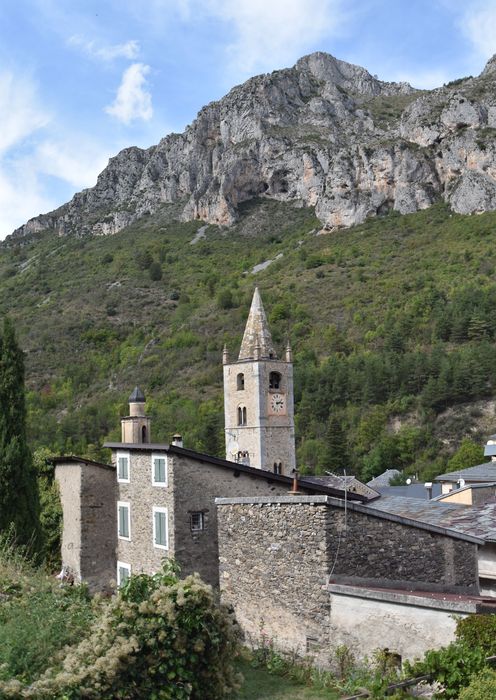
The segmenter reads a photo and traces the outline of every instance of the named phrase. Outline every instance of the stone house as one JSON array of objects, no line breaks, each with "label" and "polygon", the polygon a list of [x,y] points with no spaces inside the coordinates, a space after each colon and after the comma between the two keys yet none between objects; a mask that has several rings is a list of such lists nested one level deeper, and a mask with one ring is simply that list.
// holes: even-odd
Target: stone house
[{"label": "stone house", "polygon": [[313,655],[318,663],[328,666],[333,648],[344,643],[359,657],[386,647],[404,659],[422,655],[428,648],[443,646],[454,637],[455,623],[453,616],[495,608],[480,596],[479,548],[485,544],[483,539],[470,534],[382,511],[374,504],[359,504],[321,495],[292,497],[284,496],[254,498],[217,499],[218,515],[221,595],[224,601],[233,605],[238,620],[250,640],[255,644],[268,637],[281,650]]}]

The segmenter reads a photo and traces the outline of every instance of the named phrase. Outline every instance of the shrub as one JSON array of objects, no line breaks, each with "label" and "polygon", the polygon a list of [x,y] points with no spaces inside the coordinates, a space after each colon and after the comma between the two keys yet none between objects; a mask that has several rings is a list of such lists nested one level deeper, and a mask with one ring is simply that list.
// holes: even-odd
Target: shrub
[{"label": "shrub", "polygon": [[10,699],[33,698],[40,700],[75,700],[79,698],[96,698],[102,700],[150,698],[156,700],[220,700],[229,696],[239,684],[231,662],[237,654],[239,632],[233,617],[223,608],[216,605],[212,590],[195,575],[179,581],[169,562],[154,576],[139,575],[130,578],[92,627],[89,636],[78,645],[69,650],[60,666],[54,666],[28,687],[14,681],[0,684],[0,698]]},{"label": "shrub", "polygon": [[496,616],[491,614],[479,614],[475,615],[470,615],[457,621],[456,632],[456,637],[463,643],[470,647],[478,647],[488,656],[496,654]]},{"label": "shrub", "polygon": [[488,700],[491,698],[496,698],[496,671],[486,668],[478,674],[473,677],[468,687],[462,690],[459,696],[459,700]]},{"label": "shrub", "polygon": [[149,269],[149,275],[151,280],[154,281],[158,281],[162,279],[162,268],[159,262],[155,261],[150,264]]}]

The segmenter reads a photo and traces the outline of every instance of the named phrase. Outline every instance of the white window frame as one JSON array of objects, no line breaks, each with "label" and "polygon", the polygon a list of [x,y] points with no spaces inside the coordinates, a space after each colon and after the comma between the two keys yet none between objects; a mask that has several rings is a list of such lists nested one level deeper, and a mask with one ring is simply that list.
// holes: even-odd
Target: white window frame
[{"label": "white window frame", "polygon": [[[164,507],[153,507],[153,547],[164,550],[168,550],[169,539],[168,538],[169,533],[168,516],[168,509]],[[156,514],[160,513],[165,514],[165,525],[166,545],[156,543]]]},{"label": "white window frame", "polygon": [[[168,457],[166,453],[152,453],[151,466],[151,473],[152,485],[159,487],[167,487],[168,483]],[[155,459],[165,459],[165,481],[161,482],[155,480]]]},{"label": "white window frame", "polygon": [[[191,511],[190,514],[190,530],[192,533],[196,533],[205,531],[206,527],[205,516],[205,511]],[[201,527],[197,528],[193,528],[193,516],[200,516],[200,523]]]},{"label": "white window frame", "polygon": [[[118,501],[117,504],[117,530],[118,538],[127,541],[131,541],[131,517],[130,502]],[[119,526],[120,522],[119,515],[119,511],[121,507],[127,508],[128,514],[128,528],[129,536],[124,536],[119,533]]]},{"label": "white window frame", "polygon": [[[116,459],[116,465],[117,481],[120,483],[130,483],[130,477],[131,465],[130,452],[117,452]],[[128,478],[121,478],[119,474],[119,459],[123,459],[127,459],[128,467]]]},{"label": "white window frame", "polygon": [[128,577],[131,576],[131,565],[120,561],[117,561],[117,586],[119,587],[121,586],[123,582],[120,575],[120,569],[126,569],[128,573]]}]

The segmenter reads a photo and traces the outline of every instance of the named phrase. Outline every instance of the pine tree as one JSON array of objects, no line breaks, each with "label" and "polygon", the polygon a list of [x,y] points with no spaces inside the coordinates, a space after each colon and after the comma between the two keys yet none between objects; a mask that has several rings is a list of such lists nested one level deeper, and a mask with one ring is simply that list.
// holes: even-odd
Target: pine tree
[{"label": "pine tree", "polygon": [[12,322],[8,319],[4,320],[3,335],[0,341],[0,532],[13,526],[17,542],[38,545],[39,529],[39,502],[36,478],[26,435],[26,414],[24,384],[24,361],[23,354],[17,343]]},{"label": "pine tree", "polygon": [[342,469],[348,467],[349,461],[348,447],[345,432],[340,421],[336,416],[332,415],[329,420],[326,435],[326,447],[323,460],[321,461],[320,466],[322,469],[340,473]]}]

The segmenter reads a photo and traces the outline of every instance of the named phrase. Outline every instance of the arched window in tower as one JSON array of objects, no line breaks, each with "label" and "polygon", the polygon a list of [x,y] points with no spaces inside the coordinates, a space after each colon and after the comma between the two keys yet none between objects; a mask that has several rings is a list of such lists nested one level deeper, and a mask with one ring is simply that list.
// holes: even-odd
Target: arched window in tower
[{"label": "arched window in tower", "polygon": [[247,414],[246,407],[242,406],[239,406],[237,410],[238,420],[238,424],[239,426],[243,426],[247,424]]},{"label": "arched window in tower", "polygon": [[279,389],[281,385],[281,374],[278,372],[272,371],[269,375],[269,388],[272,389]]},{"label": "arched window in tower", "polygon": [[237,376],[237,389],[238,391],[246,389],[245,388],[245,382],[244,373],[239,373]]},{"label": "arched window in tower", "polygon": [[142,443],[146,443],[147,441],[147,429],[145,425],[143,425],[141,429],[141,441]]},{"label": "arched window in tower", "polygon": [[275,461],[273,465],[273,472],[278,475],[281,475],[282,473],[282,462],[280,461]]}]

